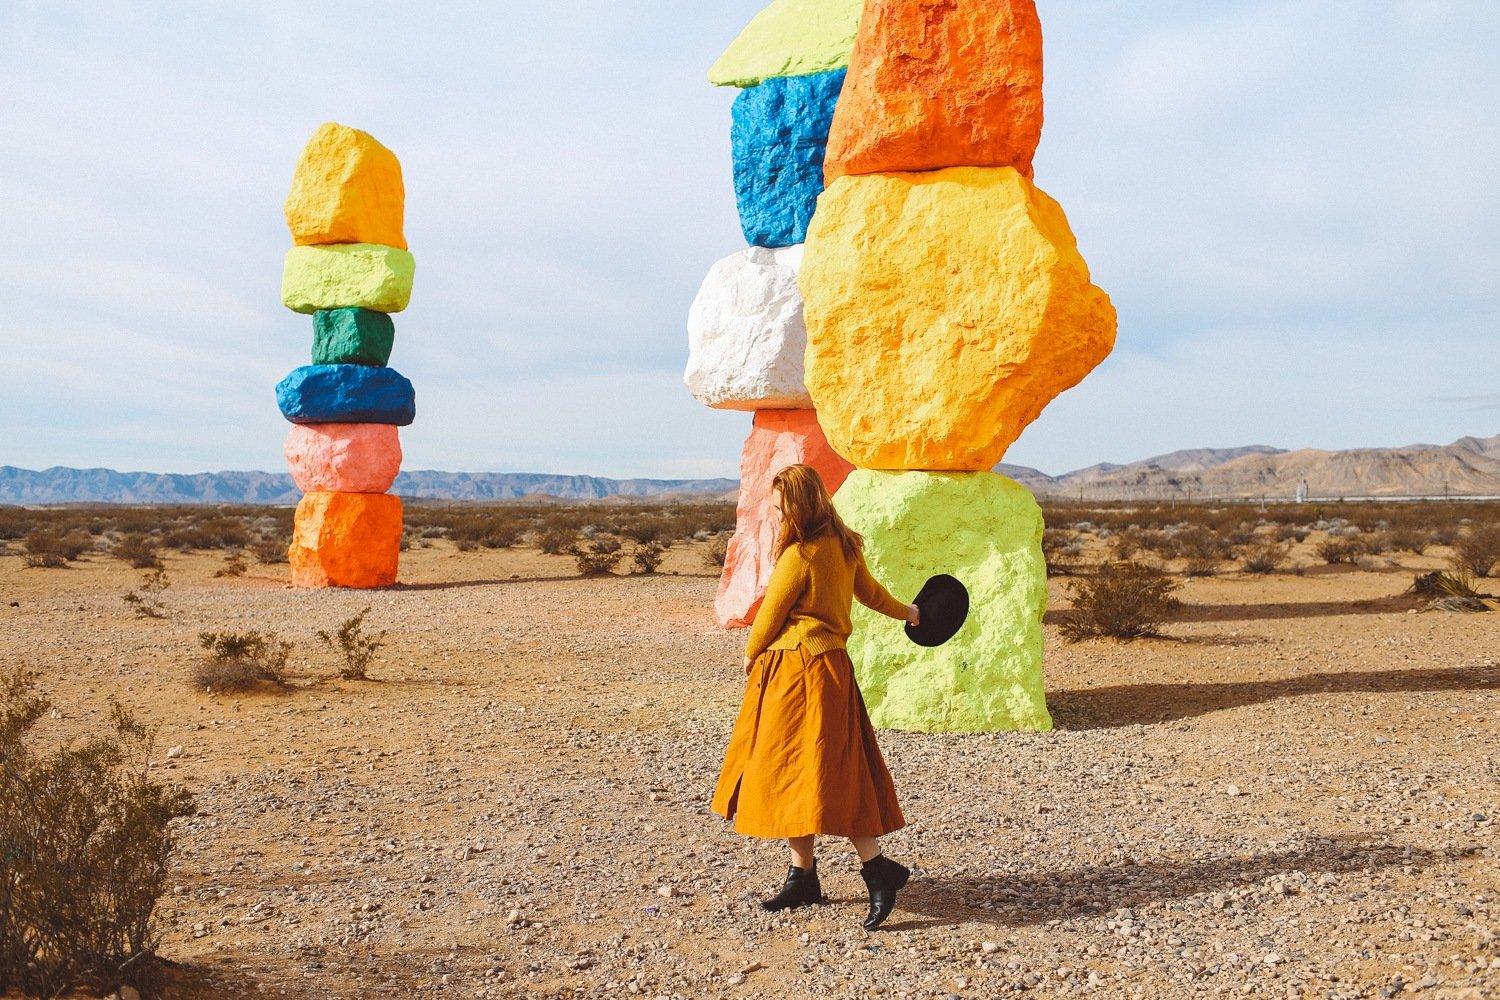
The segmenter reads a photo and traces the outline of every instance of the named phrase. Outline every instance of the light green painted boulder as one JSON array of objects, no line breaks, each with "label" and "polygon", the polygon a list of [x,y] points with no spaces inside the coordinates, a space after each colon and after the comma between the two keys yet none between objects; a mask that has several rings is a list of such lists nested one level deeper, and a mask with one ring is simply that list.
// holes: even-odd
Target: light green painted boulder
[{"label": "light green painted boulder", "polygon": [[866,558],[872,572],[899,600],[910,601],[929,577],[943,572],[958,578],[970,592],[970,614],[959,632],[944,645],[927,649],[908,640],[901,623],[854,604],[854,631],[847,645],[871,719],[878,727],[927,732],[1047,731],[1053,726],[1044,697],[1042,620],[1047,600],[1045,563],[1041,548],[1043,514],[1031,493],[1011,479],[989,472],[859,471],[852,472],[834,498],[840,515],[866,538]]},{"label": "light green painted boulder", "polygon": [[709,72],[709,81],[718,86],[753,87],[770,78],[808,75],[840,69],[848,66],[864,4],[862,0],[776,0],[759,13],[713,65]]},{"label": "light green painted boulder", "polygon": [[285,254],[281,299],[288,309],[308,314],[327,309],[362,308],[385,313],[401,312],[408,305],[414,281],[414,259],[408,251],[378,244],[355,243],[295,246]]}]

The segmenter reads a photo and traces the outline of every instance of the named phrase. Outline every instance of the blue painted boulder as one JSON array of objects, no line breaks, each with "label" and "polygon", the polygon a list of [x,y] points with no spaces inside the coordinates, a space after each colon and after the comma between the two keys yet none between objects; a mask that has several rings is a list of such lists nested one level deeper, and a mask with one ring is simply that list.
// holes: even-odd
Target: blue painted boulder
[{"label": "blue painted boulder", "polygon": [[295,424],[338,423],[369,423],[405,426],[413,422],[415,415],[415,394],[412,384],[392,368],[350,364],[304,366],[295,369],[276,386],[278,404],[285,418]]},{"label": "blue painted boulder", "polygon": [[829,129],[846,73],[845,69],[805,76],[771,78],[742,92],[733,103],[731,130],[734,182],[742,229],[750,245],[774,248],[802,243],[824,184],[823,165]]}]

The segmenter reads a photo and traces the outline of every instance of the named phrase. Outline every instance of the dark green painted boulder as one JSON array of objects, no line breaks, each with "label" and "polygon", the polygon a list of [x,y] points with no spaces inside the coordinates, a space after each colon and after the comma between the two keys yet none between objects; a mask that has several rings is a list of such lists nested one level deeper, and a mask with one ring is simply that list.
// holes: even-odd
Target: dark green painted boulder
[{"label": "dark green painted boulder", "polygon": [[341,308],[315,311],[314,316],[314,341],[312,351],[313,365],[352,364],[382,367],[388,363],[394,341],[394,324],[389,314],[362,308]]}]

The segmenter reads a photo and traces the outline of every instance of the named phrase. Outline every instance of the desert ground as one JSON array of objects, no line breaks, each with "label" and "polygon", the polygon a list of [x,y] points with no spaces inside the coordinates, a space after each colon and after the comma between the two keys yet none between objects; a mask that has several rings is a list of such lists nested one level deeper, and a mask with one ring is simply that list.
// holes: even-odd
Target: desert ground
[{"label": "desert ground", "polygon": [[[122,599],[142,573],[99,551],[59,569],[27,568],[14,546],[0,558],[0,657],[36,669],[56,709],[44,732],[78,737],[104,725],[110,695],[159,728],[156,774],[197,794],[159,910],[163,955],[175,964],[170,997],[1059,997],[1500,997],[1500,614],[1417,613],[1421,601],[1400,595],[1417,571],[1445,565],[1441,546],[1360,566],[1317,564],[1312,537],[1295,544],[1302,571],[1253,576],[1232,568],[1186,580],[1162,639],[1064,641],[1057,626],[1069,607],[1070,577],[1052,579],[1046,669],[1054,732],[940,736],[883,731],[880,738],[910,823],[884,846],[916,872],[885,929],[863,932],[864,888],[847,844],[819,844],[827,905],[770,916],[757,907],[786,871],[783,845],[738,837],[707,805],[743,684],[740,634],[717,630],[709,613],[716,580],[698,542],[674,544],[656,574],[583,579],[570,558],[523,546],[465,551],[438,537],[404,552],[400,586],[372,592],[290,590],[285,565],[251,564],[245,576],[216,578],[223,552],[165,553],[164,619],[139,618]],[[289,690],[215,696],[189,684],[201,631],[271,630],[294,643]],[[314,637],[368,606],[366,629],[388,632],[365,681],[337,681],[337,659]]]}]

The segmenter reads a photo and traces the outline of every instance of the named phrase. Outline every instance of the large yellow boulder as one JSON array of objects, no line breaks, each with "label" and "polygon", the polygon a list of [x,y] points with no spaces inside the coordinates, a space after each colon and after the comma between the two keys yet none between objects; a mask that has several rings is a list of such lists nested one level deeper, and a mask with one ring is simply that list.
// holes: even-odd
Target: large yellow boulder
[{"label": "large yellow boulder", "polygon": [[381,244],[406,250],[404,231],[404,189],[400,165],[395,155],[366,132],[334,123],[325,123],[316,130],[299,159],[285,206],[285,217],[296,245],[351,243]]},{"label": "large yellow boulder", "polygon": [[808,329],[805,380],[830,445],[855,465],[863,468],[956,471],[990,469],[1051,400],[1081,380],[1110,353],[1116,334],[1116,313],[1106,294],[1094,285],[1060,206],[1013,168],[959,168],[927,172],[840,176],[822,196],[810,228],[799,278]]}]

